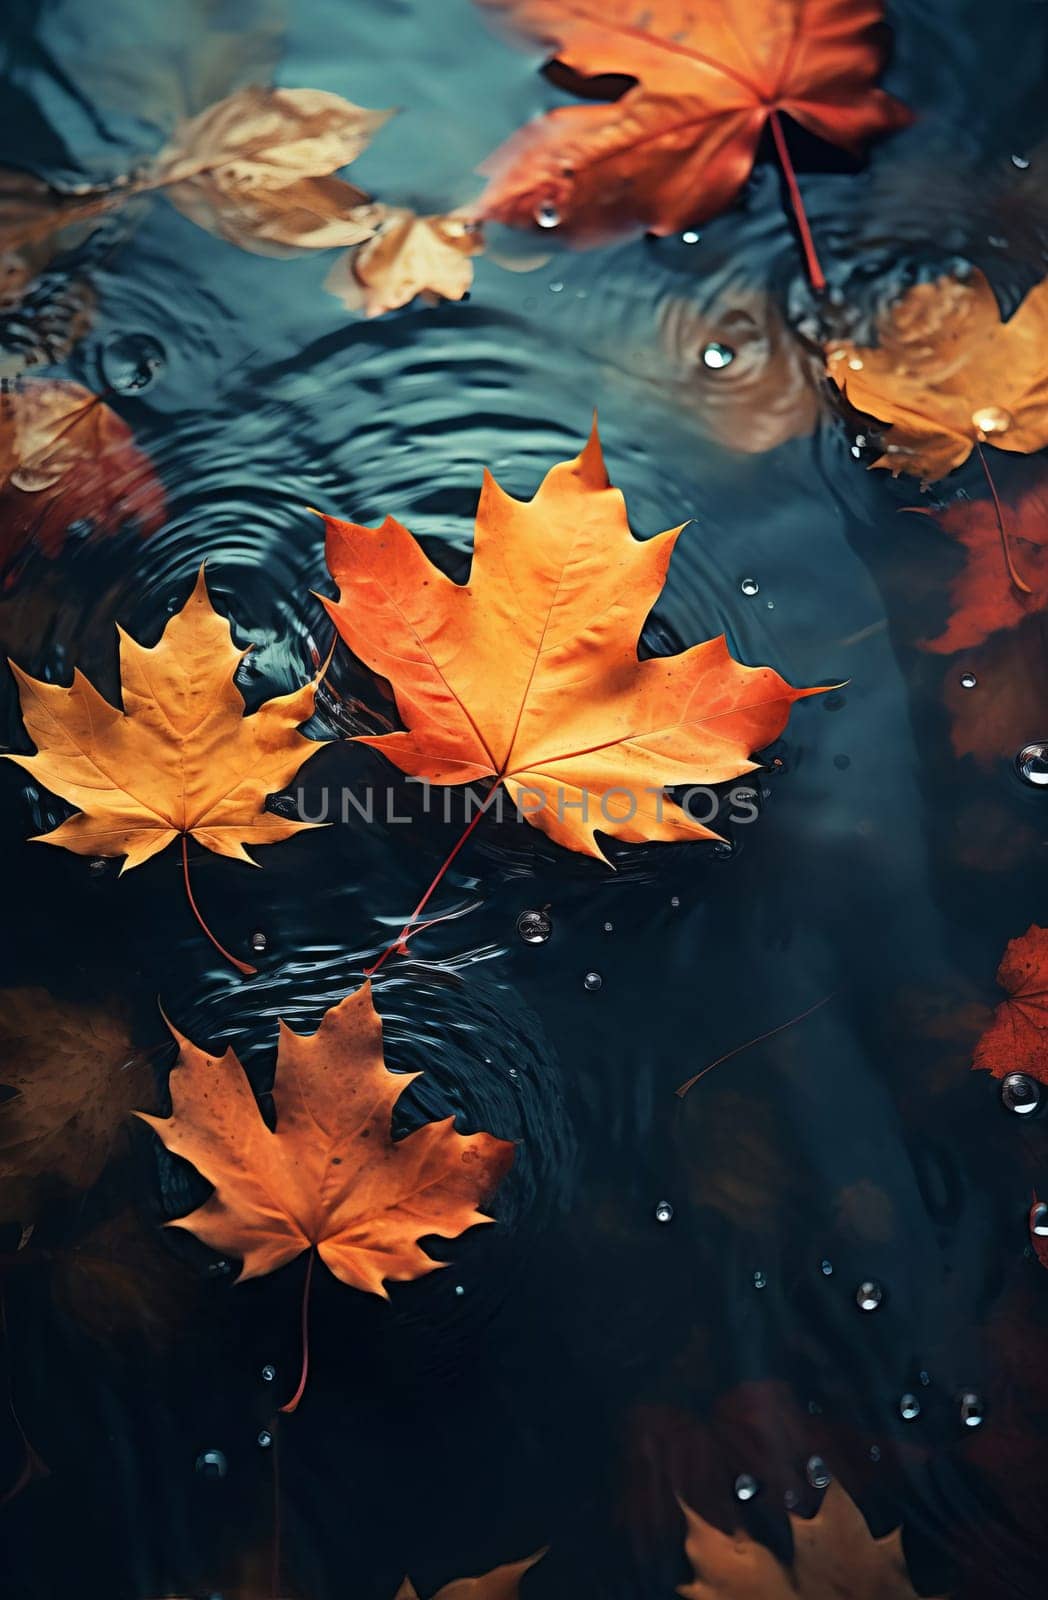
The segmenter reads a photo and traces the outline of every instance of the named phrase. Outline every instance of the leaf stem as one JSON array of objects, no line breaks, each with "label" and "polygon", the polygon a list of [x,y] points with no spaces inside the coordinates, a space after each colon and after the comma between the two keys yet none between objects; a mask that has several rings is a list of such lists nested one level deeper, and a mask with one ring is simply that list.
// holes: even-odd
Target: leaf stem
[{"label": "leaf stem", "polygon": [[1003,510],[996,487],[981,441],[976,440],[975,447],[993,502],[1004,559],[1010,581],[1022,594],[1029,594],[1033,592],[1017,572],[1011,553],[1009,538],[1004,519]]},{"label": "leaf stem", "polygon": [[675,1090],[675,1094],[682,1099],[697,1082],[715,1067],[757,1044],[804,1020],[829,1002],[834,996],[835,990],[799,1014],[729,1051],[706,1066]]},{"label": "leaf stem", "polygon": [[314,1264],[316,1257],[316,1246],[310,1248],[304,1281],[301,1308],[301,1367],[298,1385],[291,1399],[280,1408],[281,1412],[289,1414],[296,1410],[304,1394],[309,1372],[309,1306]]},{"label": "leaf stem", "polygon": [[428,902],[487,810],[488,804],[501,779],[501,774],[496,774],[492,779],[480,806],[447,856],[398,935],[382,952],[375,962],[364,970],[365,977],[370,978],[380,969],[390,955],[396,952],[406,952],[406,943]]},{"label": "leaf stem", "polygon": [[818,294],[826,288],[826,281],[816,251],[814,242],[778,110],[772,108],[769,119],[778,157],[786,182],[795,219],[799,230],[811,286]]},{"label": "leaf stem", "polygon": [[186,893],[190,907],[199,925],[207,937],[220,954],[244,975],[252,975],[257,972],[257,968],[236,958],[219,942],[205,921],[198,907],[193,894],[190,881],[188,856],[187,835],[183,832],[181,839],[183,874]]}]

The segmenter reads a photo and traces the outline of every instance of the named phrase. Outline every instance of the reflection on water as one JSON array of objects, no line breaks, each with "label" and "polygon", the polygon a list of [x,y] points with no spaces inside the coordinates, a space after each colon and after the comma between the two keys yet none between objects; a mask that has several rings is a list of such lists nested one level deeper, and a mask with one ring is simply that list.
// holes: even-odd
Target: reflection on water
[{"label": "reflection on water", "polygon": [[[1038,1087],[968,1071],[1005,943],[1043,914],[1045,636],[1040,616],[959,656],[935,653],[962,553],[925,518],[897,515],[917,486],[863,471],[872,443],[831,404],[815,352],[826,336],[861,341],[900,288],[968,261],[988,274],[1007,311],[1044,272],[1047,154],[1039,78],[1048,14],[898,3],[889,85],[920,117],[862,166],[813,155],[800,177],[830,292],[813,302],[772,162],[761,162],[738,208],[681,235],[573,253],[550,227],[524,239],[493,228],[468,300],[363,318],[325,289],[329,254],[264,260],[203,231],[160,196],[141,197],[29,263],[35,286],[0,305],[3,374],[67,379],[103,398],[163,485],[160,526],[72,524],[59,548],[22,545],[0,600],[4,647],[32,674],[66,682],[74,664],[116,698],[115,623],[152,642],[206,560],[211,595],[253,650],[239,680],[250,706],[305,681],[329,647],[321,525],[308,506],[372,524],[393,513],[452,577],[465,576],[482,468],[521,497],[581,444],[596,406],[610,469],[641,535],[688,520],[644,647],[661,652],[724,630],[736,657],[841,689],[799,707],[759,779],[759,817],[720,846],[631,847],[612,872],[510,822],[484,822],[441,886],[434,921],[375,983],[393,1066],[426,1072],[403,1099],[404,1126],[452,1112],[519,1145],[495,1226],[439,1250],[452,1265],[373,1304],[330,1279],[317,1285],[311,1391],[294,1418],[272,1418],[298,1360],[296,1269],[234,1288],[230,1265],[161,1222],[189,1205],[186,1171],[144,1137],[125,1142],[87,1199],[53,1198],[4,1290],[14,1413],[2,1436],[5,1484],[35,1468],[4,1514],[17,1595],[270,1594],[277,1463],[282,1593],[390,1598],[407,1571],[420,1593],[551,1547],[522,1583],[525,1599],[667,1597],[686,1576],[678,1494],[708,1519],[788,1551],[786,1509],[811,1514],[832,1475],[881,1533],[901,1523],[917,1590],[972,1600],[1041,1596],[1047,1286],[1028,1239],[1031,1190],[1048,1185]],[[139,170],[184,118],[251,82],[313,87],[400,112],[353,166],[352,179],[388,203],[443,214],[477,195],[476,164],[561,93],[458,0],[120,3],[18,0],[5,19],[0,159],[68,187]],[[224,943],[260,968],[250,984],[213,959],[184,906],[174,853],[132,874],[22,841],[56,823],[62,808],[11,767],[0,784],[14,930],[7,981],[132,1010],[135,1045],[162,1080],[172,1056],[157,1005],[192,1039],[234,1046],[259,1092],[271,1086],[277,1017],[310,1030],[402,922],[463,827],[397,791],[410,826],[369,825],[361,815],[267,851],[260,873],[201,853],[194,880]],[[384,789],[391,772],[379,754],[336,737],[389,721],[384,689],[342,655],[321,698],[317,729],[333,741],[302,777],[307,808],[325,785]],[[1002,494],[1026,492],[1031,465],[1000,461]],[[3,702],[8,747],[26,749],[10,681]],[[938,495],[985,495],[972,461]],[[684,1098],[673,1090],[717,1061]]]}]

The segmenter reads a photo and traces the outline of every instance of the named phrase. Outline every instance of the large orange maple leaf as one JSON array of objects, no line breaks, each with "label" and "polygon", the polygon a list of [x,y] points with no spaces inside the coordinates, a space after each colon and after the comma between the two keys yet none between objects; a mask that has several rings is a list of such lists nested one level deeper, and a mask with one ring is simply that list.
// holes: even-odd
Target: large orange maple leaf
[{"label": "large orange maple leaf", "polygon": [[750,175],[764,128],[770,126],[791,192],[815,287],[823,286],[785,144],[781,113],[819,137],[857,154],[871,137],[900,128],[912,119],[908,108],[874,85],[886,56],[881,0],[477,0],[482,7],[555,52],[558,60],[581,79],[623,75],[635,81],[622,98],[609,104],[559,108],[513,135],[481,168],[491,179],[478,207],[482,216],[519,226],[558,220],[573,237],[591,242],[634,225],[661,235],[710,218],[730,204]]},{"label": "large orange maple leaf", "polygon": [[422,1126],[396,1141],[391,1137],[391,1112],[403,1092],[420,1073],[391,1073],[384,1063],[381,1022],[366,984],[327,1012],[313,1036],[298,1035],[281,1022],[274,1089],[276,1129],[267,1126],[243,1069],[230,1049],[217,1059],[176,1033],[181,1055],[170,1079],[172,1114],[165,1119],[138,1112],[174,1153],[187,1159],[215,1188],[203,1206],[168,1225],[187,1229],[208,1245],[243,1261],[239,1281],[271,1273],[309,1250],[308,1294],[314,1252],[341,1282],[387,1299],[386,1282],[412,1280],[446,1265],[426,1254],[419,1241],[428,1236],[451,1238],[492,1219],[477,1209],[512,1164],[514,1145],[484,1132],[462,1135],[454,1129],[454,1115]]},{"label": "large orange maple leaf", "polygon": [[732,659],[723,636],[696,645],[679,655],[638,660],[636,642],[663,585],[680,526],[641,542],[630,531],[623,496],[609,485],[596,428],[579,457],[552,467],[530,503],[509,497],[486,472],[478,509],[470,580],[457,585],[432,564],[410,533],[390,516],[377,530],[327,517],[327,562],[340,591],[338,600],[324,602],[342,637],[366,664],[391,682],[406,731],[364,737],[406,773],[440,786],[485,781],[492,789],[502,782],[524,817],[567,848],[602,858],[598,832],[632,842],[716,839],[710,828],[663,795],[668,786],[715,785],[756,769],[752,754],[781,735],[793,702],[819,689],[794,689],[769,667],[747,667]]}]

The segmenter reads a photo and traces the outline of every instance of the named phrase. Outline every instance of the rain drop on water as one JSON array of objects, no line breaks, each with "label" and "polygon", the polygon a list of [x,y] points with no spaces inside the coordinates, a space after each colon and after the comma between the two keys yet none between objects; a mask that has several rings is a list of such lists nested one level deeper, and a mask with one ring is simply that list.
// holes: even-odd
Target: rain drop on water
[{"label": "rain drop on water", "polygon": [[250,944],[253,951],[260,953],[266,950],[268,941],[265,933],[259,930],[254,932],[251,936]]},{"label": "rain drop on water", "polygon": [[963,1393],[960,1400],[960,1415],[962,1423],[968,1428],[977,1428],[983,1423],[983,1409],[980,1396],[973,1391]]},{"label": "rain drop on water", "polygon": [[732,348],[717,341],[711,341],[702,349],[702,361],[707,368],[713,370],[722,370],[731,364],[735,358],[735,352]]},{"label": "rain drop on water", "polygon": [[1040,1237],[1048,1237],[1048,1205],[1043,1201],[1037,1201],[1030,1212],[1030,1225],[1032,1233]]},{"label": "rain drop on water", "polygon": [[977,684],[977,679],[974,673],[970,671],[966,671],[961,674],[960,681],[961,687],[967,690],[973,689]]},{"label": "rain drop on water", "polygon": [[272,1383],[276,1377],[276,1369],[274,1365],[270,1364],[266,1364],[262,1369],[261,1376],[263,1381],[267,1383]]},{"label": "rain drop on water", "polygon": [[660,1223],[667,1223],[673,1218],[673,1208],[670,1202],[664,1200],[660,1200],[655,1207],[655,1218]]},{"label": "rain drop on water", "polygon": [[740,582],[739,588],[743,594],[751,597],[759,593],[759,584],[757,579],[752,577],[744,577]]},{"label": "rain drop on water", "polygon": [[681,236],[681,241],[686,245],[693,245],[699,242],[701,237],[700,233],[694,230],[685,230]]},{"label": "rain drop on water", "polygon": [[831,1481],[832,1476],[828,1469],[824,1460],[819,1455],[812,1455],[806,1463],[806,1477],[810,1486],[815,1489],[825,1489]]},{"label": "rain drop on water", "polygon": [[900,1415],[904,1420],[911,1421],[919,1417],[921,1410],[920,1402],[914,1394],[909,1392],[902,1395],[899,1404]]},{"label": "rain drop on water", "polygon": [[516,930],[521,939],[528,944],[537,945],[545,942],[550,938],[552,931],[552,921],[546,911],[541,909],[529,909],[521,912],[517,919]]},{"label": "rain drop on water", "polygon": [[132,333],[114,336],[105,343],[99,359],[99,371],[106,387],[122,394],[139,393],[150,387],[164,369],[166,356],[163,346],[153,336],[142,333]]},{"label": "rain drop on water", "polygon": [[829,1277],[833,1272],[833,1267],[831,1262],[827,1259],[823,1259],[820,1264],[820,1269],[823,1275]]},{"label": "rain drop on water", "polygon": [[1036,1080],[1020,1072],[1013,1072],[1006,1075],[1001,1084],[1001,1098],[1004,1108],[1020,1116],[1029,1115],[1037,1110],[1041,1096],[1040,1087]]},{"label": "rain drop on water", "polygon": [[196,1459],[195,1468],[198,1475],[210,1480],[217,1480],[225,1477],[227,1470],[227,1462],[223,1453],[216,1449],[210,1449],[201,1453]]},{"label": "rain drop on water", "polygon": [[549,229],[557,227],[561,220],[559,212],[554,204],[550,201],[545,201],[537,209],[535,213],[535,219],[540,228]]},{"label": "rain drop on water", "polygon": [[273,1434],[267,1429],[261,1429],[257,1436],[257,1442],[260,1447],[267,1450],[273,1443]]},{"label": "rain drop on water", "polygon": [[1031,164],[1029,157],[1016,153],[1011,155],[1011,161],[1014,167],[1021,171],[1028,170]]},{"label": "rain drop on water", "polygon": [[862,1312],[872,1312],[879,1307],[883,1299],[883,1291],[880,1285],[872,1280],[866,1280],[860,1284],[856,1292],[856,1303]]},{"label": "rain drop on water", "polygon": [[749,1474],[741,1474],[734,1480],[734,1494],[737,1500],[745,1502],[753,1499],[758,1492],[758,1484],[755,1478]]},{"label": "rain drop on water", "polygon": [[455,1286],[455,1295],[458,1297],[463,1297],[465,1293],[465,1289],[463,1285],[459,1284]]},{"label": "rain drop on water", "polygon": [[1015,765],[1019,776],[1027,783],[1035,787],[1048,787],[1048,742],[1033,742],[1023,747],[1017,755]]},{"label": "rain drop on water", "polygon": [[602,986],[603,979],[601,975],[594,971],[589,971],[584,978],[584,986],[587,991],[594,992],[598,991]]}]

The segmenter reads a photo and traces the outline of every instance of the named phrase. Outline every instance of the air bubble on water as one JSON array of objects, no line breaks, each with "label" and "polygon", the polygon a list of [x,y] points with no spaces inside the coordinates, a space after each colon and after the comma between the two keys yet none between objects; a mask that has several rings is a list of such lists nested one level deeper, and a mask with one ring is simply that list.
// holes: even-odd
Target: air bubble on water
[{"label": "air bubble on water", "polygon": [[152,385],[163,370],[166,362],[166,354],[162,345],[151,335],[142,333],[118,334],[107,340],[102,349],[99,360],[100,373],[106,387],[118,393],[127,394],[141,393]]},{"label": "air bubble on water", "polygon": [[260,953],[266,950],[268,941],[267,936],[263,931],[258,930],[252,933],[250,941],[251,947],[253,951]]},{"label": "air bubble on water", "polygon": [[516,929],[519,936],[524,942],[533,945],[542,944],[550,938],[552,931],[552,920],[544,909],[529,909],[521,912],[516,921]]},{"label": "air bubble on water", "polygon": [[1014,167],[1021,171],[1027,171],[1031,164],[1030,158],[1022,154],[1017,153],[1013,153],[1011,157],[1011,161]]},{"label": "air bubble on water", "polygon": [[268,1449],[273,1443],[273,1436],[270,1430],[266,1429],[261,1429],[257,1436],[257,1442],[259,1446],[264,1449]]},{"label": "air bubble on water", "polygon": [[904,1420],[911,1421],[919,1417],[921,1410],[920,1402],[913,1393],[907,1392],[899,1400],[899,1413]]},{"label": "air bubble on water", "polygon": [[216,1480],[224,1478],[227,1472],[227,1460],[223,1453],[216,1449],[210,1449],[201,1453],[196,1459],[195,1468],[198,1475],[210,1480]]},{"label": "air bubble on water", "polygon": [[614,924],[610,921],[605,921],[603,925],[603,931],[606,933],[610,933],[614,931]]},{"label": "air bubble on water", "polygon": [[1041,1096],[1041,1088],[1036,1080],[1021,1072],[1012,1072],[1005,1076],[1001,1084],[1001,1101],[1006,1109],[1020,1116],[1030,1115],[1037,1110]]},{"label": "air bubble on water", "polygon": [[819,1455],[812,1455],[806,1463],[806,1477],[810,1486],[815,1489],[824,1489],[828,1487],[832,1478],[824,1460]]},{"label": "air bubble on water", "polygon": [[267,1383],[272,1383],[276,1377],[276,1369],[274,1365],[268,1363],[262,1367],[261,1375],[262,1380]]},{"label": "air bubble on water", "polygon": [[1039,1237],[1048,1237],[1048,1204],[1040,1200],[1034,1204],[1030,1214],[1030,1226],[1032,1233]]},{"label": "air bubble on water", "polygon": [[763,1269],[757,1268],[753,1274],[753,1282],[755,1289],[760,1290],[765,1288],[768,1281],[767,1276]]},{"label": "air bubble on water", "polygon": [[535,212],[535,220],[540,228],[549,229],[557,227],[561,220],[559,212],[554,204],[550,201],[545,201],[538,206]]},{"label": "air bubble on water", "polygon": [[692,245],[696,244],[700,241],[701,235],[698,231],[689,229],[684,231],[681,235],[681,242],[686,245]]},{"label": "air bubble on water", "polygon": [[973,689],[977,684],[977,679],[974,673],[970,671],[966,671],[961,674],[960,681],[961,687],[967,690]]},{"label": "air bubble on water", "polygon": [[710,341],[703,349],[701,355],[702,362],[710,370],[721,370],[729,366],[735,360],[735,351],[730,347],[718,341]]},{"label": "air bubble on water", "polygon": [[875,1280],[865,1280],[859,1286],[856,1292],[856,1303],[862,1312],[872,1312],[879,1307],[883,1299],[883,1289]]},{"label": "air bubble on water", "polygon": [[750,1501],[757,1495],[759,1487],[757,1481],[752,1475],[744,1473],[737,1476],[734,1482],[733,1491],[736,1499],[744,1503]]},{"label": "air bubble on water", "polygon": [[554,281],[549,284],[549,291],[554,294],[558,294],[562,292],[564,288],[563,282],[559,281]]},{"label": "air bubble on water", "polygon": [[820,1264],[820,1269],[823,1275],[829,1277],[833,1272],[833,1267],[832,1262],[828,1259],[823,1259]]},{"label": "air bubble on water", "polygon": [[969,1391],[962,1394],[960,1401],[960,1417],[964,1426],[968,1428],[975,1428],[980,1427],[984,1419],[982,1402],[980,1396],[975,1391]]},{"label": "air bubble on water", "polygon": [[660,1200],[655,1207],[655,1218],[660,1223],[667,1223],[673,1218],[673,1207],[671,1203],[665,1200]]},{"label": "air bubble on water", "polygon": [[587,991],[592,992],[598,991],[602,986],[603,980],[601,974],[594,971],[586,972],[584,979],[584,986]]},{"label": "air bubble on water", "polygon": [[1037,741],[1026,745],[1021,749],[1016,757],[1015,766],[1019,775],[1025,782],[1034,787],[1048,787],[1048,742]]},{"label": "air bubble on water", "polygon": [[740,582],[739,586],[742,593],[747,596],[751,597],[759,593],[759,583],[757,579],[753,577],[744,577]]},{"label": "air bubble on water", "polygon": [[454,1290],[456,1297],[463,1297],[465,1293],[465,1289],[463,1285],[457,1283]]}]

